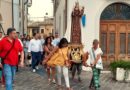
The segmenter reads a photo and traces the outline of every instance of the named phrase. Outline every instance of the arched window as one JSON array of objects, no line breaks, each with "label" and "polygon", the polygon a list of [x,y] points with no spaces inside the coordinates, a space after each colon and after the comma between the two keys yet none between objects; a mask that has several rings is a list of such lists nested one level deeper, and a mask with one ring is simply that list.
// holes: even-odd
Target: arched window
[{"label": "arched window", "polygon": [[128,5],[121,3],[116,3],[112,4],[105,8],[105,9],[101,15],[101,20],[130,20],[130,7]]}]

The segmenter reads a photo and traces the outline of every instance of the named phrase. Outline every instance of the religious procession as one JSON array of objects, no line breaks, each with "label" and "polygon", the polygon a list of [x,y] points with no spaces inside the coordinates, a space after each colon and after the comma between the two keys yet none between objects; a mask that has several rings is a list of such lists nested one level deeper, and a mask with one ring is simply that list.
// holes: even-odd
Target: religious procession
[{"label": "religious procession", "polygon": [[[58,38],[58,33],[56,33],[55,39],[53,36],[45,37],[45,40],[40,38],[40,34],[38,33],[34,33],[33,35],[33,39],[32,39],[28,36],[24,38],[23,37],[21,41],[18,37],[18,31],[16,34],[16,29],[14,28],[8,28],[7,32],[7,36],[3,37],[0,42],[0,48],[1,54],[0,52],[1,60],[1,64],[0,64],[2,76],[1,80],[3,88],[5,85],[6,90],[13,90],[13,86],[15,71],[18,71],[18,65],[17,67],[18,62],[22,68],[24,64],[24,53],[27,60],[28,59],[32,57],[32,64],[31,62],[32,72],[34,72],[35,73],[38,68],[39,64],[42,64],[46,71],[48,78],[48,83],[50,82],[57,83],[58,87],[57,85],[58,90],[62,90],[62,81],[61,76],[62,78],[62,72],[65,82],[66,86],[66,90],[72,90],[69,80],[69,71],[70,69],[72,75],[72,79],[75,80],[76,78],[76,74],[77,72],[78,81],[81,82],[82,80],[80,75],[82,71],[82,66],[91,67],[93,68],[93,74],[90,86],[88,87],[93,88],[93,87],[97,90],[99,90],[100,86],[99,84],[100,70],[103,69],[101,56],[102,54],[102,50],[98,47],[100,42],[96,39],[93,41],[92,48],[90,51],[83,52],[83,46],[81,42],[81,31],[80,20],[82,16],[84,13],[84,8],[83,6],[81,10],[79,9],[79,5],[78,1],[75,5],[74,9],[72,12],[71,36],[71,40],[69,43],[66,38]],[[91,65],[87,65],[86,60],[87,60],[89,53],[91,57]],[[95,65],[99,65],[98,69]],[[57,76],[57,80],[56,82],[56,78]],[[20,57],[19,59],[17,58]]]},{"label": "religious procession", "polygon": [[[130,16],[129,12],[130,10],[130,6],[125,4],[128,1],[118,2],[118,0],[108,1],[98,0],[100,1],[88,0],[84,1],[76,0],[51,0],[49,1],[41,0],[42,4],[35,0],[21,0],[17,1],[13,0],[12,1],[0,0],[0,64],[0,90],[130,90],[130,63],[129,59],[130,31],[129,32]],[[7,17],[9,17],[2,8],[9,4],[13,11],[8,13],[12,13],[12,21],[6,21]],[[39,14],[36,5],[40,9],[40,5],[44,7],[45,13],[45,17],[32,17],[34,16]],[[53,9],[52,11],[46,8],[46,4],[49,3],[51,2]],[[53,18],[49,16],[49,10],[52,12]],[[104,9],[99,9],[100,5],[104,5]],[[97,13],[98,9],[101,13]],[[8,25],[12,22],[12,26]],[[29,14],[31,12],[32,18]],[[44,6],[43,3],[46,3]],[[84,3],[88,3],[87,5]],[[14,5],[18,5],[17,7]]]}]

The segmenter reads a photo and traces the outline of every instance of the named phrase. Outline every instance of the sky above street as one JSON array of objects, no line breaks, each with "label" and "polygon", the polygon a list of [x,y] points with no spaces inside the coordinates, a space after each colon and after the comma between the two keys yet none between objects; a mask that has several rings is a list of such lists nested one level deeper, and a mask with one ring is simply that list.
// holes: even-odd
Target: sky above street
[{"label": "sky above street", "polygon": [[49,17],[52,16],[53,16],[53,5],[52,0],[32,0],[32,5],[29,9],[29,17],[44,17],[47,12]]}]

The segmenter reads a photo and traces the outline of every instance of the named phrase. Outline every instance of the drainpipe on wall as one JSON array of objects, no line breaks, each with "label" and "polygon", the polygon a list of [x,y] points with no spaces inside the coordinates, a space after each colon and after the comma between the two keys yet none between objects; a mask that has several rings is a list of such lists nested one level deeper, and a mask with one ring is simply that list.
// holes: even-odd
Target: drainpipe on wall
[{"label": "drainpipe on wall", "polygon": [[22,16],[23,22],[22,20],[23,28],[23,36],[24,34],[24,6],[22,2]]},{"label": "drainpipe on wall", "polygon": [[65,3],[65,19],[66,17],[65,22],[65,32],[66,34],[67,24],[67,20],[68,8],[67,10],[68,6],[68,0],[66,0]]},{"label": "drainpipe on wall", "polygon": [[12,27],[14,27],[14,13],[13,15],[14,11],[13,6],[14,1],[12,0]]},{"label": "drainpipe on wall", "polygon": [[[25,31],[26,29],[26,35],[27,33],[27,25],[26,25],[28,21],[27,22],[27,17],[28,5],[27,7],[28,3],[28,0],[26,0],[24,3],[24,9],[25,15],[24,13],[25,17],[24,15],[24,22],[23,20],[24,24],[24,33]],[[27,11],[26,12],[26,10],[27,10]]]}]

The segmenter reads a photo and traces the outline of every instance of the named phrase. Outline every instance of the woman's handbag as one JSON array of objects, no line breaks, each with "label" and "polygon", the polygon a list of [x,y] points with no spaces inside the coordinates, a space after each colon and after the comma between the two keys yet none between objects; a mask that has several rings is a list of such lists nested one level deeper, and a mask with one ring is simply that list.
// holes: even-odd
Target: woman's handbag
[{"label": "woman's handbag", "polygon": [[[97,69],[101,69],[102,70],[103,69],[103,65],[101,59],[100,62],[99,60],[95,66]],[[93,55],[95,61],[96,60],[96,56],[94,52],[94,49],[92,47],[92,51]]]},{"label": "woman's handbag", "polygon": [[27,55],[27,60],[30,60],[31,58],[31,56],[29,55]]}]

